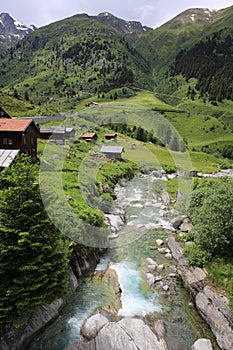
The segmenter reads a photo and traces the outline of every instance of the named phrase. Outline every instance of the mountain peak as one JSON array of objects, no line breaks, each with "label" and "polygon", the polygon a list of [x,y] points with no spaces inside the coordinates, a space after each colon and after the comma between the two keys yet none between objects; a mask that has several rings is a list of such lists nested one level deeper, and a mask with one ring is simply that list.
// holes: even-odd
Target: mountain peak
[{"label": "mountain peak", "polygon": [[140,34],[144,33],[148,31],[153,29],[142,25],[139,21],[127,21],[117,17],[108,12],[102,12],[95,17],[97,20],[111,27],[115,30],[121,34],[125,35]]},{"label": "mountain peak", "polygon": [[17,42],[17,41],[22,39],[23,37],[36,29],[36,27],[32,25],[31,26],[27,26],[20,21],[15,18],[10,14],[5,12],[1,13],[0,14],[0,43],[2,47],[6,48]]},{"label": "mountain peak", "polygon": [[98,16],[101,17],[105,17],[109,16],[112,17],[110,16],[114,17],[111,13],[107,12],[101,12],[103,13],[99,13]]},{"label": "mountain peak", "polygon": [[175,18],[180,19],[180,20],[182,23],[193,22],[201,22],[204,24],[208,24],[208,23],[213,21],[217,15],[217,11],[215,10],[211,10],[207,8],[192,8],[183,12]]}]

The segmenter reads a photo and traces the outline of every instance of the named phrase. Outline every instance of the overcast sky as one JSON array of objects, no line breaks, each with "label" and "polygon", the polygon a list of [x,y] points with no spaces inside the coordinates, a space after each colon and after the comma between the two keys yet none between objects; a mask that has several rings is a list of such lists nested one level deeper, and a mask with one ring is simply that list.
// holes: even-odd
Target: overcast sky
[{"label": "overcast sky", "polygon": [[79,13],[86,13],[90,15],[95,15],[106,11],[126,20],[138,20],[144,25],[145,25],[155,28],[172,18],[183,11],[190,8],[199,7],[213,9],[221,9],[232,5],[232,0],[143,0],[145,1],[137,0],[18,0],[1,0],[0,7],[0,12],[8,12],[17,19],[27,25],[33,24],[38,27],[42,26]]}]

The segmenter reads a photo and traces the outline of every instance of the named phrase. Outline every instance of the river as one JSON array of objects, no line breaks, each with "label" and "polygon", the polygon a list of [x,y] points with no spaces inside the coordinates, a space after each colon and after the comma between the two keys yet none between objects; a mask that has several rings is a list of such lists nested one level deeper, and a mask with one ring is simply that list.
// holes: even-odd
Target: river
[{"label": "river", "polygon": [[[174,233],[170,222],[170,217],[165,215],[165,209],[159,194],[155,189],[161,186],[161,180],[156,184],[157,179],[149,175],[135,178],[127,183],[124,187],[118,188],[116,204],[125,210],[126,223],[119,232],[119,238],[113,242],[113,246],[101,260],[100,264],[96,267],[96,271],[100,271],[109,266],[117,272],[122,292],[121,299],[122,305],[119,311],[119,316],[149,315],[164,320],[166,328],[166,340],[170,350],[189,350],[197,338],[211,338],[213,349],[217,350],[218,346],[214,342],[208,327],[200,318],[181,283],[177,278],[169,277],[169,273],[174,272],[175,262],[168,259],[156,249],[155,240],[159,238],[165,241],[168,236]],[[28,349],[33,350],[64,350],[72,343],[83,340],[80,334],[80,328],[83,322],[96,308],[111,302],[111,296],[108,289],[97,282],[91,275],[79,281],[79,287],[67,306],[61,311],[60,316],[35,337]],[[161,283],[157,283],[155,287],[149,288],[146,278],[146,272],[149,272],[145,258],[152,257],[159,265],[164,264],[164,269],[161,274],[169,288],[168,292],[162,288]]]}]

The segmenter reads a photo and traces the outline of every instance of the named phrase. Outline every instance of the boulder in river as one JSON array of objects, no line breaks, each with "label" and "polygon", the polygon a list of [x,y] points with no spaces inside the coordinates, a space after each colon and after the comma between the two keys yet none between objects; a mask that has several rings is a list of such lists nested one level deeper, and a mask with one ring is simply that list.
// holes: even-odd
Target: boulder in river
[{"label": "boulder in river", "polygon": [[169,205],[171,202],[171,198],[168,192],[164,189],[163,188],[162,195],[162,199],[165,204],[165,205]]},{"label": "boulder in river", "polygon": [[107,318],[99,313],[96,314],[88,318],[84,323],[81,328],[81,330],[80,332],[86,339],[91,340],[96,337],[97,334],[103,326],[104,326],[109,322]]},{"label": "boulder in river", "polygon": [[191,348],[191,350],[213,350],[212,345],[209,339],[198,339],[193,345]]},{"label": "boulder in river", "polygon": [[[66,350],[121,350],[125,349],[130,350],[143,350],[147,349],[154,350],[169,350],[164,339],[160,337],[155,335],[151,329],[142,319],[134,318],[127,317],[118,322],[109,322],[102,327],[99,331],[94,339],[89,342],[75,343]],[[92,320],[89,324],[88,320],[84,323],[92,325]],[[93,319],[93,315],[91,318]]]}]

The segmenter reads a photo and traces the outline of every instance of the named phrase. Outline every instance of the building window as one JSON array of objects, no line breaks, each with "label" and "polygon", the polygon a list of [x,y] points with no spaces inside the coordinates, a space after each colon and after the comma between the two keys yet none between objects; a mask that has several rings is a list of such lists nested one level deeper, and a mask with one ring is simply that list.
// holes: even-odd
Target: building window
[{"label": "building window", "polygon": [[13,141],[12,138],[3,138],[3,145],[13,145]]}]

